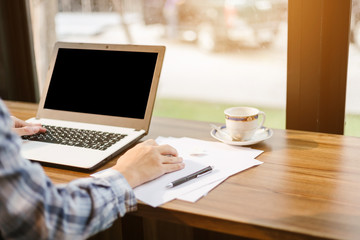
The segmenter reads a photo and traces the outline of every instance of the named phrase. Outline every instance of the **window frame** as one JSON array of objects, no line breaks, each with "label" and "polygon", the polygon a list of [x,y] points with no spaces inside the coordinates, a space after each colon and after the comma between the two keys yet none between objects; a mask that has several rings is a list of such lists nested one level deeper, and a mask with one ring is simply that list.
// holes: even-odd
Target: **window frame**
[{"label": "window frame", "polygon": [[347,78],[351,9],[351,0],[319,0],[315,1],[311,0],[289,0],[288,5],[288,43],[287,88],[286,117],[286,128],[310,131],[340,134],[344,134],[346,88],[346,82]]},{"label": "window frame", "polygon": [[39,98],[34,50],[32,31],[30,18],[29,1],[27,0],[22,0],[20,1],[0,1],[0,75],[1,79],[0,86],[0,97],[9,100],[33,102],[38,102]]}]

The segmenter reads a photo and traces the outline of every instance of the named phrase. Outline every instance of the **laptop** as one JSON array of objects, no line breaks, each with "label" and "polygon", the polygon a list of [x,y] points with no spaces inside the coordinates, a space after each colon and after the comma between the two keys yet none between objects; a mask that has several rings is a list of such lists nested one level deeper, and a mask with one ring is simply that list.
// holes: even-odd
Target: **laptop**
[{"label": "laptop", "polygon": [[24,136],[21,153],[26,158],[44,165],[82,171],[92,171],[99,167],[119,153],[127,149],[148,133],[150,123],[165,51],[165,46],[118,45],[112,44],[63,43],[59,42],[55,46],[51,60],[44,89],[40,101],[36,117],[26,121],[34,123],[41,123],[48,131],[44,134],[38,134],[30,136]]}]

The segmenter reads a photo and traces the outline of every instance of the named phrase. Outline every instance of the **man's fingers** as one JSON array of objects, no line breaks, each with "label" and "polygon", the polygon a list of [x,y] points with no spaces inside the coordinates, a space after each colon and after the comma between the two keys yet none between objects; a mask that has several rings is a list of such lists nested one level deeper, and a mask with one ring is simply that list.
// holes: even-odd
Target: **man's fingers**
[{"label": "man's fingers", "polygon": [[16,132],[19,136],[29,135],[32,135],[33,134],[33,130],[32,130],[27,127],[22,127],[24,128],[15,128],[13,129],[15,133]]},{"label": "man's fingers", "polygon": [[30,125],[30,124],[24,121],[13,116],[11,116],[11,117],[13,121],[13,127],[18,128],[25,126]]},{"label": "man's fingers", "polygon": [[162,163],[167,164],[179,163],[183,162],[183,158],[179,157],[176,157],[168,155],[167,156],[163,156],[162,159]]},{"label": "man's fingers", "polygon": [[178,154],[175,148],[174,148],[169,145],[158,145],[156,141],[152,139],[149,139],[141,143],[140,144],[153,146],[157,148],[161,155],[176,156],[178,156]]},{"label": "man's fingers", "polygon": [[48,130],[47,129],[41,126],[41,124],[38,126],[40,127],[38,132],[40,133],[44,133]]},{"label": "man's fingers", "polygon": [[185,165],[182,157],[177,157],[166,155],[168,156],[163,156],[163,166],[165,170],[165,174],[166,173],[177,171],[182,169],[186,166]]},{"label": "man's fingers", "polygon": [[32,135],[40,132],[41,133],[45,132],[46,130],[46,129],[40,126],[24,126],[26,127],[12,129],[20,136],[29,135]]},{"label": "man's fingers", "polygon": [[160,154],[165,155],[173,156],[177,157],[178,155],[178,154],[177,150],[169,145],[161,145],[157,147],[160,153]]},{"label": "man's fingers", "polygon": [[185,166],[185,165],[182,161],[181,163],[171,164],[165,164],[163,165],[165,170],[165,173],[168,173],[180,170],[184,168]]}]

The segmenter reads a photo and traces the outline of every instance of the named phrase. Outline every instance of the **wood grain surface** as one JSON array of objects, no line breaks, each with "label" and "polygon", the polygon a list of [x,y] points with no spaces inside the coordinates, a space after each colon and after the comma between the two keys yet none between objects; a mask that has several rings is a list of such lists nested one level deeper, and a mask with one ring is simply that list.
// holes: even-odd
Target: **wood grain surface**
[{"label": "wood grain surface", "polygon": [[[265,163],[230,177],[206,196],[194,204],[178,200],[172,201],[157,208],[153,208],[142,203],[138,203],[138,211],[129,215],[139,216],[145,219],[153,219],[238,236],[261,239],[360,239],[360,139],[355,137],[293,130],[282,130],[274,129],[274,137],[251,147],[265,151],[257,159]],[[146,138],[156,138],[157,136],[190,137],[214,141],[211,137],[209,123],[185,120],[161,118],[154,117],[152,121],[149,134]],[[90,176],[89,174],[53,168],[44,167],[46,173],[56,183],[66,183],[74,179]],[[22,119],[26,119],[34,116],[37,108],[35,104],[12,102],[6,102],[12,114]],[[115,163],[116,158],[106,164],[103,169],[111,166]]]}]

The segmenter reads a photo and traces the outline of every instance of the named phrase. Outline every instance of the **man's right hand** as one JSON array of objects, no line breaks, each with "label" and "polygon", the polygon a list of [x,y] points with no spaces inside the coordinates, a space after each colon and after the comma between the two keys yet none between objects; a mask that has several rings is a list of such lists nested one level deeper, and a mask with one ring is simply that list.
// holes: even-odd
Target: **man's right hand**
[{"label": "man's right hand", "polygon": [[154,179],[166,173],[176,171],[184,168],[183,158],[179,157],[177,151],[172,147],[168,145],[159,145],[153,140],[148,140],[144,142],[137,145],[133,148],[129,150],[123,155],[119,158],[116,164],[112,169],[118,170],[127,180],[131,187],[135,187],[141,184]]}]

